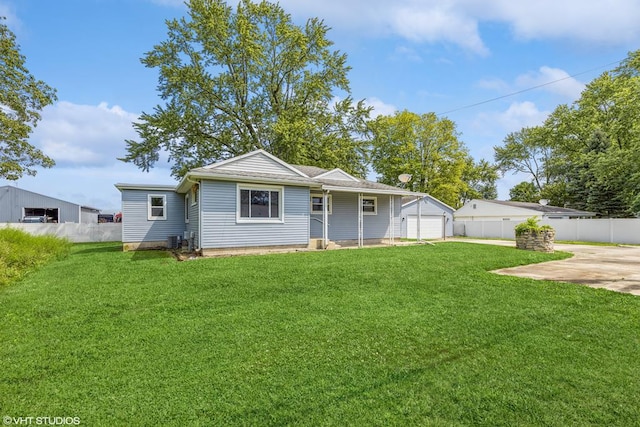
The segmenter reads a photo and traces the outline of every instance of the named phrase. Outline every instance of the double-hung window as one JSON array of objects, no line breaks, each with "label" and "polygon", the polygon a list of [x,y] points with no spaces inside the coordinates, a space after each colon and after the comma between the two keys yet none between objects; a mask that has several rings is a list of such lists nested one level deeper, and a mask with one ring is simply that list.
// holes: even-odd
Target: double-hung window
[{"label": "double-hung window", "polygon": [[[323,214],[324,196],[321,194],[311,194],[311,214]],[[327,198],[328,202],[327,210],[328,214],[332,214],[332,196],[327,194]]]},{"label": "double-hung window", "polygon": [[238,201],[237,218],[238,222],[283,222],[283,187],[248,185],[238,185]]},{"label": "double-hung window", "polygon": [[148,220],[166,220],[166,195],[148,194]]},{"label": "double-hung window", "polygon": [[370,197],[366,196],[362,198],[362,204],[361,208],[364,215],[377,215],[377,197]]}]

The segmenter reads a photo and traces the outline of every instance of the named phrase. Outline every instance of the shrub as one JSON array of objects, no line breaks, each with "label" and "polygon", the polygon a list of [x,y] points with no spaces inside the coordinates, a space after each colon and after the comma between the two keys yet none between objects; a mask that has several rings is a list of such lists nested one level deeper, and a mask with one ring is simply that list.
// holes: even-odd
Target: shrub
[{"label": "shrub", "polygon": [[2,228],[0,231],[0,286],[9,284],[11,282],[18,280],[28,272],[49,261],[61,258],[67,255],[71,247],[71,242],[65,239],[49,235],[39,236],[34,236],[20,230],[12,228]]},{"label": "shrub", "polygon": [[515,232],[516,236],[520,236],[528,232],[533,233],[541,232],[547,230],[553,230],[552,226],[546,225],[539,225],[539,220],[535,217],[530,217],[526,221],[515,226]]}]

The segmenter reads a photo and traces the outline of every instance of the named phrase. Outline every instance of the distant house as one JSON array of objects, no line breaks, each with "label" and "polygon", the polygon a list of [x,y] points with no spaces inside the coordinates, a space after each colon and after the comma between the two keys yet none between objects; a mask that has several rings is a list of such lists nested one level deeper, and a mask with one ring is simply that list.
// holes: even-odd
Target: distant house
[{"label": "distant house", "polygon": [[329,248],[339,245],[363,245],[373,243],[393,243],[401,238],[401,212],[403,196],[422,197],[426,195],[354,177],[338,168],[329,170],[311,166],[291,165],[263,150],[257,150],[240,156],[189,171],[177,186],[124,184],[115,184],[122,194],[123,247],[127,249],[173,245],[176,240],[187,239],[190,245],[206,254],[260,249]]},{"label": "distant house", "polygon": [[455,209],[435,198],[429,195],[418,197],[407,197],[403,198],[402,211],[402,225],[401,229],[402,237],[410,239],[440,239],[453,236],[453,219]]},{"label": "distant house", "polygon": [[539,219],[585,218],[595,217],[595,213],[537,203],[475,199],[468,202],[462,207],[455,212],[454,216],[456,221],[485,221],[508,220],[525,220],[531,217],[535,217]]},{"label": "distant house", "polygon": [[12,186],[2,186],[0,189],[0,223],[37,222],[62,223],[97,223],[99,211],[98,209],[65,201]]}]

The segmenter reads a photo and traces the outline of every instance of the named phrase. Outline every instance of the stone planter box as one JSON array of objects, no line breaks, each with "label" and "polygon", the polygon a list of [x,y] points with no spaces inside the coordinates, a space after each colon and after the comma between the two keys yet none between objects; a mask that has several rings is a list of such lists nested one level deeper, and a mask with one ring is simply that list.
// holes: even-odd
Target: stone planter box
[{"label": "stone planter box", "polygon": [[543,252],[554,252],[554,248],[553,246],[555,238],[555,230],[543,230],[541,231],[527,231],[516,237],[516,247],[519,249]]}]

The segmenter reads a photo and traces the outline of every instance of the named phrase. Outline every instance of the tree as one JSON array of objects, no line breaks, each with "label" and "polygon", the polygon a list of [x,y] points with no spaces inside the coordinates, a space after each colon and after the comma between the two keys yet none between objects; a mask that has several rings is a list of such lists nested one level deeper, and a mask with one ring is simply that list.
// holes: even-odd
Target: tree
[{"label": "tree", "polygon": [[38,172],[33,168],[37,166],[51,167],[56,163],[41,151],[28,142],[28,137],[41,118],[40,112],[44,107],[53,103],[56,99],[55,90],[31,75],[25,65],[26,59],[20,52],[15,36],[3,22],[4,18],[0,16],[0,177],[10,180],[17,180],[25,174],[33,176]]},{"label": "tree", "polygon": [[[127,156],[120,160],[131,162],[146,171],[153,167],[163,149],[169,154],[174,176],[181,177],[190,169],[258,149],[263,149],[290,163],[314,165],[327,168],[339,167],[362,177],[366,172],[366,145],[363,138],[370,109],[365,107],[362,101],[354,103],[350,95],[345,54],[331,50],[332,43],[326,38],[329,28],[317,19],[310,19],[301,27],[293,24],[290,16],[278,5],[266,1],[256,4],[248,0],[240,0],[235,11],[222,0],[189,0],[189,17],[167,22],[168,38],[153,48],[141,61],[148,67],[159,69],[159,94],[166,104],[156,106],[152,114],[144,113],[134,125],[141,141],[127,140]],[[342,93],[342,101],[334,101]]]},{"label": "tree", "polygon": [[590,211],[612,217],[635,216],[640,188],[640,156],[637,151],[640,146],[640,50],[632,53],[613,70],[605,72],[588,84],[578,100],[571,105],[559,105],[543,124],[535,128],[525,128],[508,136],[503,147],[495,147],[495,159],[503,172],[510,171],[527,173],[542,197],[550,200],[552,204]]},{"label": "tree", "polygon": [[536,188],[540,191],[545,183],[553,181],[550,175],[550,169],[546,167],[552,155],[552,148],[548,146],[544,128],[540,127],[534,127],[532,128],[524,128],[517,132],[510,133],[504,140],[504,146],[500,147],[494,147],[495,156],[495,160],[501,172],[513,171],[515,173],[524,173],[530,175]]},{"label": "tree", "polygon": [[460,206],[471,200],[476,199],[495,200],[498,196],[497,187],[496,183],[499,177],[499,174],[496,166],[483,159],[476,163],[469,155],[467,160],[467,164],[462,178],[466,185],[466,189],[462,191],[461,195]]},{"label": "tree", "polygon": [[509,190],[510,201],[531,202],[537,203],[541,198],[540,191],[533,182],[522,181]]},{"label": "tree", "polygon": [[372,138],[372,151],[371,156],[373,168],[379,175],[379,181],[389,185],[398,185],[398,175],[405,173],[413,175],[408,187],[415,191],[425,192],[454,207],[459,207],[462,193],[467,189],[463,177],[467,163],[468,154],[464,144],[459,140],[454,121],[444,118],[439,118],[433,113],[420,115],[406,111],[397,112],[392,116],[380,116],[370,123]]}]

